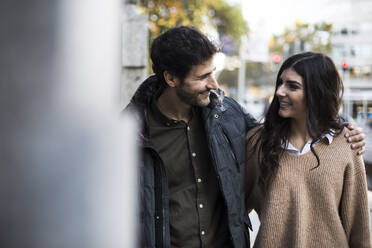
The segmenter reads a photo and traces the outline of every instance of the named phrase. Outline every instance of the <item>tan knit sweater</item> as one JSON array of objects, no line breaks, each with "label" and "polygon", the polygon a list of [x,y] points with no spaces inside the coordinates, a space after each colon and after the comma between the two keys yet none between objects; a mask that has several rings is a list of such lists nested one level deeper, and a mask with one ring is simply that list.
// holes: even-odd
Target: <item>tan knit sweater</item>
[{"label": "tan knit sweater", "polygon": [[[357,156],[355,151],[352,151],[344,136],[345,130],[336,137],[330,145],[325,140],[318,143],[314,148],[320,159],[320,166],[311,171],[318,163],[312,152],[298,156],[285,152],[281,158],[279,168],[272,182],[266,191],[256,183],[252,194],[247,197],[247,206],[256,210],[259,216],[261,223],[254,247],[263,247],[267,248],[274,247],[335,247],[339,248],[346,247],[371,247],[371,241],[370,218],[367,197],[366,175],[363,161],[361,156]],[[247,158],[247,177],[251,176],[252,167],[258,168],[257,154]],[[249,154],[252,145],[248,143],[247,148]],[[252,135],[256,130],[252,130],[248,135]]]}]

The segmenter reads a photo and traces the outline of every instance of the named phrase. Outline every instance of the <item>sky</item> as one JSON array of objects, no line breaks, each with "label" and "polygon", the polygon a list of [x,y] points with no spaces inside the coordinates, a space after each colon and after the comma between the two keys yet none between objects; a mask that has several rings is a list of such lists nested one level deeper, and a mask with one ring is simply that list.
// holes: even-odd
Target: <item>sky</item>
[{"label": "sky", "polygon": [[245,0],[242,5],[242,9],[244,17],[252,28],[259,27],[264,27],[268,33],[280,33],[286,27],[293,26],[297,19],[303,22],[311,22],[317,19],[316,14],[317,10],[321,4],[322,0],[314,0],[310,1],[298,0],[258,0],[260,1],[252,0]]},{"label": "sky", "polygon": [[264,0],[227,0],[231,3],[242,3],[242,10],[244,18],[248,21],[249,27],[252,29],[260,28],[265,33],[270,34],[274,33],[277,34],[284,30],[285,27],[292,26],[298,20],[305,22],[315,22],[321,19],[320,15],[323,5],[330,0]]},{"label": "sky", "polygon": [[[227,0],[230,4],[241,3],[243,16],[247,20],[250,31],[249,34],[249,38],[245,46],[242,50],[243,57],[248,60],[261,61],[267,61],[269,56],[268,51],[268,43],[272,34],[279,34],[283,32],[286,27],[293,27],[297,20],[306,23],[313,23],[322,21],[326,21],[330,14],[328,10],[325,6],[329,7],[330,3],[335,3],[335,0]],[[344,2],[350,0],[337,0],[337,3]]]},{"label": "sky", "polygon": [[372,23],[372,18],[370,12],[372,8],[372,0],[227,0],[231,3],[241,3],[243,16],[247,21],[252,33],[258,33],[263,34],[267,37],[273,34],[280,34],[287,27],[293,27],[296,21],[300,21],[304,23],[318,23],[324,21],[336,25],[343,26],[352,24],[357,26],[364,23]]}]

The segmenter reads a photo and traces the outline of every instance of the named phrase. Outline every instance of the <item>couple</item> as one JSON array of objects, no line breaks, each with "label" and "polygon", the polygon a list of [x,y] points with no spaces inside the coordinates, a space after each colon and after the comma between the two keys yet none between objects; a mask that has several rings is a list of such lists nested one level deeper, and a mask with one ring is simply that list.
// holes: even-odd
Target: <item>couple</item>
[{"label": "couple", "polygon": [[[267,115],[265,123],[262,127],[237,103],[229,97],[224,98],[214,77],[215,66],[214,58],[220,49],[196,28],[182,26],[170,29],[156,38],[151,45],[151,58],[155,74],[144,81],[125,110],[134,113],[142,124],[141,135],[140,196],[140,247],[249,247],[249,229],[251,225],[247,211],[253,208],[258,211],[262,222],[267,222],[262,218],[268,218],[266,228],[260,231],[260,242],[274,242],[272,246],[278,246],[276,242],[290,239],[290,246],[310,247],[316,233],[306,228],[322,225],[324,237],[317,235],[318,243],[333,246],[341,242],[352,245],[355,231],[370,231],[359,219],[365,210],[365,176],[360,157],[346,145],[346,139],[352,141],[359,153],[363,153],[364,137],[359,130],[344,131],[337,115],[337,106],[323,107],[321,99],[329,105],[339,104],[339,97],[329,92],[320,99],[311,95],[314,88],[308,78],[325,76],[315,69],[315,75],[302,74],[294,64],[307,68],[314,66],[301,57],[313,56],[329,59],[321,55],[309,53],[292,57],[283,64],[277,80],[276,95]],[[282,172],[282,167],[288,167],[293,163],[301,167],[308,167],[303,176],[286,184],[282,177],[288,175],[292,178],[295,173]],[[352,223],[343,223],[343,203],[352,211]],[[280,204],[286,211],[277,218],[273,214],[280,206],[269,204],[278,197],[282,197]],[[300,194],[308,193],[308,198],[292,197],[293,186],[301,188]],[[329,236],[340,234],[341,227],[346,232],[342,240],[333,243]],[[316,210],[338,223],[335,228],[327,220],[319,219],[323,215],[312,216]],[[291,147],[304,153],[296,156],[287,152]],[[336,180],[326,184],[327,188],[320,188],[321,180],[328,179]],[[319,110],[318,105],[330,112],[326,114]],[[307,107],[310,95],[314,105]],[[270,247],[263,243],[256,243],[262,247]],[[348,187],[349,180],[356,184]],[[336,158],[325,156],[334,153]],[[310,236],[303,240],[303,233]],[[321,61],[319,69],[325,68]],[[315,177],[314,187],[310,181]],[[310,218],[304,223],[301,218]],[[303,205],[310,211],[302,210]],[[331,139],[326,144],[325,137]],[[329,86],[327,90],[336,90]],[[311,151],[305,153],[305,147]],[[312,188],[315,192],[306,192]],[[280,229],[280,235],[274,235]],[[296,219],[300,213],[301,220]]]}]

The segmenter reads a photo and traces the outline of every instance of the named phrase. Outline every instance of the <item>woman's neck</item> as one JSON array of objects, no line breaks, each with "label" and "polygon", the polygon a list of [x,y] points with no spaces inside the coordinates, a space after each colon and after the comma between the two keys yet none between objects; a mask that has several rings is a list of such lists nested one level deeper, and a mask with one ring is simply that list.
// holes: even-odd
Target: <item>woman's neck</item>
[{"label": "woman's neck", "polygon": [[296,119],[292,119],[290,128],[289,141],[292,145],[300,151],[302,150],[306,143],[310,140],[310,136],[307,130],[306,123],[306,119],[302,119],[300,120]]}]

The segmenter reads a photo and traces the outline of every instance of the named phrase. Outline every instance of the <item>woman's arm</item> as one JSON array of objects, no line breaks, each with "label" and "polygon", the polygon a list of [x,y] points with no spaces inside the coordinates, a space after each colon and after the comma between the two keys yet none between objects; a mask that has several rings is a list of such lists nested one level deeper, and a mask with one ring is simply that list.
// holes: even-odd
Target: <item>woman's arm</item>
[{"label": "woman's arm", "polygon": [[367,185],[365,168],[362,156],[358,156],[354,153],[353,163],[349,164],[345,172],[344,179],[344,186],[340,209],[340,213],[342,221],[349,243],[350,247],[371,247],[371,227],[367,193]]}]

